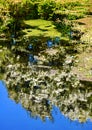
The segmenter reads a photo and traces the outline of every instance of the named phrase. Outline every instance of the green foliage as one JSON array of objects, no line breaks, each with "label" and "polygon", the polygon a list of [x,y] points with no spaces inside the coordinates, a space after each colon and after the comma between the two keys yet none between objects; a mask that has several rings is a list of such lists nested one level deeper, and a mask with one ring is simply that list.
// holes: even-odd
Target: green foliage
[{"label": "green foliage", "polygon": [[[21,3],[23,4],[23,8],[21,9],[25,12],[22,14],[25,14],[24,19],[37,19],[38,17],[38,8],[39,2],[35,1],[36,2],[30,1],[26,1],[26,3]],[[25,9],[25,10],[24,11],[24,9]]]},{"label": "green foliage", "polygon": [[[54,24],[54,22],[53,21],[49,21],[41,19],[38,19],[34,20],[26,20],[24,21],[25,27],[26,28],[22,30],[24,34],[25,32],[26,36],[33,37],[34,36],[35,37],[39,36],[40,37],[52,37],[52,38],[56,36],[62,37],[61,36],[61,32],[59,32]],[[41,38],[42,42],[44,38]]]},{"label": "green foliage", "polygon": [[[9,15],[8,17],[11,19],[12,18],[14,22],[14,24],[17,23],[17,25],[15,26],[17,26],[16,30],[20,28],[21,28],[21,21],[24,19],[36,19],[40,18],[48,20],[49,19],[57,20],[55,19],[59,18],[61,20],[65,18],[70,20],[74,20],[80,18],[84,16],[84,13],[77,14],[77,13],[75,14],[67,13],[68,10],[72,10],[76,7],[78,7],[82,6],[81,2],[68,2],[63,4],[60,2],[56,2],[53,0],[47,0],[43,1],[39,0],[25,0],[18,2],[11,1],[7,0],[6,2],[1,1],[0,6],[1,7],[3,7],[5,12],[6,12],[6,10],[8,11]],[[11,25],[12,27],[12,23],[11,21]],[[7,13],[3,14],[6,15],[6,14]],[[2,19],[1,17],[0,19]]]},{"label": "green foliage", "polygon": [[75,20],[81,18],[85,17],[84,16],[84,14],[78,13],[80,14],[77,13],[75,14],[68,14],[67,17],[69,20]]},{"label": "green foliage", "polygon": [[67,9],[71,10],[75,7],[78,6],[82,6],[82,3],[77,1],[75,2],[67,2],[63,4],[63,7]]},{"label": "green foliage", "polygon": [[49,0],[45,0],[47,1],[44,1],[39,4],[38,11],[40,17],[44,19],[51,19],[53,15],[53,13],[55,9],[56,5],[55,1]]},{"label": "green foliage", "polygon": [[61,32],[62,36],[66,37],[65,36],[67,37],[69,32],[70,32],[70,31],[72,27],[72,22],[71,22],[65,18],[61,20],[58,18],[57,18],[54,24],[55,24],[56,27],[59,32]]}]

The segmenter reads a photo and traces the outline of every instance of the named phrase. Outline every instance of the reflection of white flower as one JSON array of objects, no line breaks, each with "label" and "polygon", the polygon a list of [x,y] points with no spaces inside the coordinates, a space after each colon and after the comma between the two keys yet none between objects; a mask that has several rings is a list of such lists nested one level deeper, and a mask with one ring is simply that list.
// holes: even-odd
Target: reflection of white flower
[{"label": "reflection of white flower", "polygon": [[67,57],[65,63],[65,64],[69,64],[73,62],[73,56],[69,57]]},{"label": "reflection of white flower", "polygon": [[61,82],[57,82],[57,86],[62,86],[63,84],[63,82],[59,81]]},{"label": "reflection of white flower", "polygon": [[86,93],[85,96],[88,97],[92,96],[92,92],[88,92],[90,93]]},{"label": "reflection of white flower", "polygon": [[68,76],[67,75],[67,73],[65,72],[63,72],[60,74],[61,78]]},{"label": "reflection of white flower", "polygon": [[13,67],[12,66],[11,64],[7,66],[9,69]]},{"label": "reflection of white flower", "polygon": [[59,77],[55,77],[57,78],[54,78],[54,80],[59,82],[61,79]]}]

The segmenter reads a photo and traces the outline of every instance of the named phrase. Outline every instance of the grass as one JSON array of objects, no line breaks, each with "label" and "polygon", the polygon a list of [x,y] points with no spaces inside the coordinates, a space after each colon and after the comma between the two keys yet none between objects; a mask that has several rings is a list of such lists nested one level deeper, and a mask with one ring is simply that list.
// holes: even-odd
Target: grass
[{"label": "grass", "polygon": [[23,22],[26,24],[26,28],[22,31],[26,34],[24,35],[31,36],[39,36],[50,37],[54,38],[53,37],[57,36],[61,37],[61,33],[58,31],[53,23],[53,21],[50,21],[39,19],[35,20],[27,20]]}]

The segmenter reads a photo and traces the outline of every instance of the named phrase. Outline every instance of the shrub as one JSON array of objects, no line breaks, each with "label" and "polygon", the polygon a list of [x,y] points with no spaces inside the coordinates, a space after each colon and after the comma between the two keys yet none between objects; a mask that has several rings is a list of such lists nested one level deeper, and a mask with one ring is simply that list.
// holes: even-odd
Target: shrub
[{"label": "shrub", "polygon": [[75,14],[68,14],[67,17],[69,20],[75,20],[81,18],[85,17],[84,16],[84,14],[82,13],[79,13]]},{"label": "shrub", "polygon": [[47,20],[47,19],[51,19],[53,15],[53,13],[55,9],[56,5],[55,1],[49,0],[45,0],[47,1],[44,1],[39,4],[38,11],[40,17]]},{"label": "shrub", "polygon": [[77,6],[82,6],[81,2],[75,1],[77,2],[68,2],[64,4],[63,5],[64,8],[68,9],[72,9]]},{"label": "shrub", "polygon": [[25,17],[25,19],[37,19],[38,17],[38,7],[39,3],[37,2],[27,2],[26,6],[27,10],[26,14],[27,14]]}]

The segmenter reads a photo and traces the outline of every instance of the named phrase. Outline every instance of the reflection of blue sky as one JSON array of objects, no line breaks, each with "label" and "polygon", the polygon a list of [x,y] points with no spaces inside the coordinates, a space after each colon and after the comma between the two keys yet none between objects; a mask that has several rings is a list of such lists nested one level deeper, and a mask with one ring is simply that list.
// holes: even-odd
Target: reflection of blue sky
[{"label": "reflection of blue sky", "polygon": [[35,120],[35,119],[30,118],[30,117],[26,111],[22,108],[20,104],[15,105],[17,104],[15,102],[8,98],[8,95],[3,83],[1,81],[0,84],[0,130],[92,130],[92,123],[90,122],[86,122],[88,123],[81,124],[77,122],[71,122],[69,119],[65,118],[63,115],[62,116],[58,110],[57,114],[54,109],[53,113],[53,117],[55,114],[55,118],[54,122],[52,122],[47,119],[46,122],[43,123],[40,119]]}]

